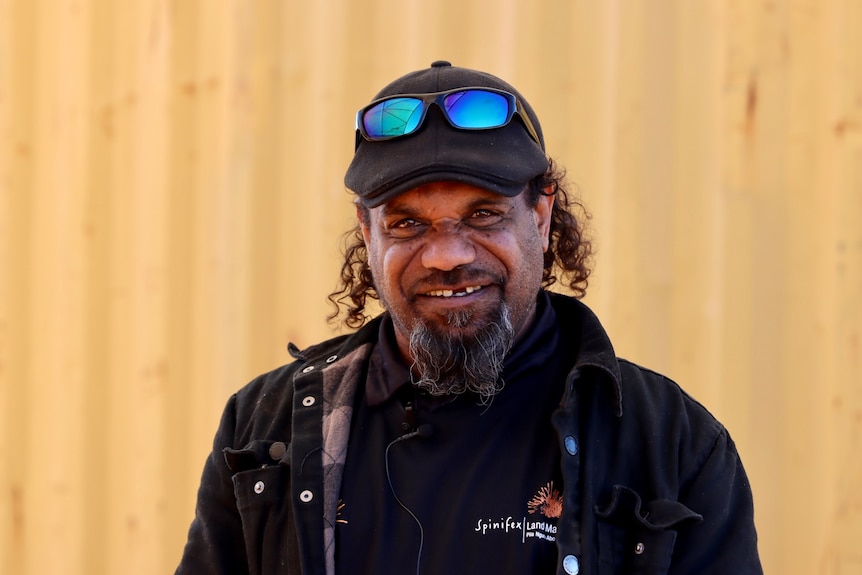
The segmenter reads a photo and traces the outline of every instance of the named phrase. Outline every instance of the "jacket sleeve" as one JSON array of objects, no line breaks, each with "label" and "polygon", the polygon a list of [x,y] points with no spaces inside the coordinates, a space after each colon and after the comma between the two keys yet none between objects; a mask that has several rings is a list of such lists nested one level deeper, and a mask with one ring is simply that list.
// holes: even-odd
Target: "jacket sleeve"
[{"label": "jacket sleeve", "polygon": [[181,561],[175,575],[240,575],[248,573],[248,563],[246,558],[242,525],[237,506],[231,472],[226,463],[223,452],[224,447],[233,445],[235,439],[236,419],[236,394],[228,402],[215,437],[212,451],[206,460],[198,493],[195,515],[189,530],[188,539]]},{"label": "jacket sleeve", "polygon": [[758,554],[751,488],[735,446],[726,430],[722,428],[709,454],[680,495],[681,502],[702,516],[704,520],[694,528],[681,531],[675,546],[670,572],[674,575],[691,574],[695,573],[705,575],[713,574],[756,575],[763,574]]}]

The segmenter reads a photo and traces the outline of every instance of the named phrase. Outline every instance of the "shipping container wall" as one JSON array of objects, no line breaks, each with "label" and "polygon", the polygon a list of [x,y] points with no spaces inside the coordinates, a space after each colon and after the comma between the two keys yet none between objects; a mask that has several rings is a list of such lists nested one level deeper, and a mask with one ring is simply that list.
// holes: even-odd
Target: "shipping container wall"
[{"label": "shipping container wall", "polygon": [[202,466],[228,396],[256,375],[289,361],[287,342],[306,346],[345,329],[327,320],[340,268],[343,236],[356,218],[342,178],[353,153],[355,111],[393,78],[441,59],[495,73],[518,87],[540,115],[550,156],[567,169],[569,181],[589,209],[596,268],[585,300],[604,322],[620,355],[672,377],[727,425],[741,452],[752,483],[764,565],[770,573],[845,575],[862,572],[862,147],[862,4],[859,0],[651,1],[296,0],[0,0],[0,437],[0,573],[41,575],[169,574],[181,556]]}]

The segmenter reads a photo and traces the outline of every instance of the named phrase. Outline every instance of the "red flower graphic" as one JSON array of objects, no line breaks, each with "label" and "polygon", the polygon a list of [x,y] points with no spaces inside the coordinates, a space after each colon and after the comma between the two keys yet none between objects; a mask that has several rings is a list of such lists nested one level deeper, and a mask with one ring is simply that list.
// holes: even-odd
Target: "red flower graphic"
[{"label": "red flower graphic", "polygon": [[561,493],[553,488],[553,482],[549,482],[546,486],[542,487],[539,491],[528,503],[528,513],[533,514],[538,512],[548,518],[559,518],[562,511],[562,498]]}]

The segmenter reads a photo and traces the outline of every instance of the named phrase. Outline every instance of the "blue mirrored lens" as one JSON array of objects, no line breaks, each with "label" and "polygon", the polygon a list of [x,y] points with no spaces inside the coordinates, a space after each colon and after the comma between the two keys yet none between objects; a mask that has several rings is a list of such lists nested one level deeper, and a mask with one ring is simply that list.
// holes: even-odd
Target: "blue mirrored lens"
[{"label": "blue mirrored lens", "polygon": [[443,102],[447,114],[452,123],[459,128],[478,129],[499,127],[505,125],[510,118],[509,101],[502,94],[478,90],[469,90],[445,95]]},{"label": "blue mirrored lens", "polygon": [[369,137],[376,138],[394,137],[409,134],[417,129],[421,121],[424,104],[419,98],[394,98],[380,103],[367,110],[362,119],[364,128]]}]

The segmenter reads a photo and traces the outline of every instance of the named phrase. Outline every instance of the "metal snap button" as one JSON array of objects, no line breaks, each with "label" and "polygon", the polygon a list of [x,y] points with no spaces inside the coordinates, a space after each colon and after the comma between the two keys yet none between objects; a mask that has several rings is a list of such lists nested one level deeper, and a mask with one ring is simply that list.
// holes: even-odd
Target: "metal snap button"
[{"label": "metal snap button", "polygon": [[268,451],[270,457],[274,460],[280,460],[283,455],[285,454],[287,449],[285,443],[281,442],[274,442],[270,447]]},{"label": "metal snap button", "polygon": [[578,558],[573,555],[567,555],[563,560],[563,567],[565,572],[569,575],[578,575],[580,567]]},{"label": "metal snap button", "polygon": [[578,453],[578,445],[577,441],[574,437],[570,435],[565,437],[564,442],[565,448],[568,453],[573,456]]},{"label": "metal snap button", "polygon": [[307,503],[311,501],[314,497],[313,493],[309,490],[305,490],[300,493],[299,497],[302,502]]},{"label": "metal snap button", "polygon": [[332,363],[337,360],[338,356],[337,355],[333,355],[326,359],[326,363]]},{"label": "metal snap button", "polygon": [[313,364],[312,366],[308,366],[302,370],[302,373],[307,373],[313,370],[314,368]]},{"label": "metal snap button", "polygon": [[254,485],[253,489],[256,494],[262,494],[265,489],[265,485],[263,481],[257,481]]},{"label": "metal snap button", "polygon": [[312,396],[307,396],[302,399],[302,405],[306,407],[309,407],[315,404],[316,399]]},{"label": "metal snap button", "polygon": [[635,547],[635,551],[634,549],[635,554],[639,555],[643,554],[645,550],[645,546],[642,542],[638,542]]}]

